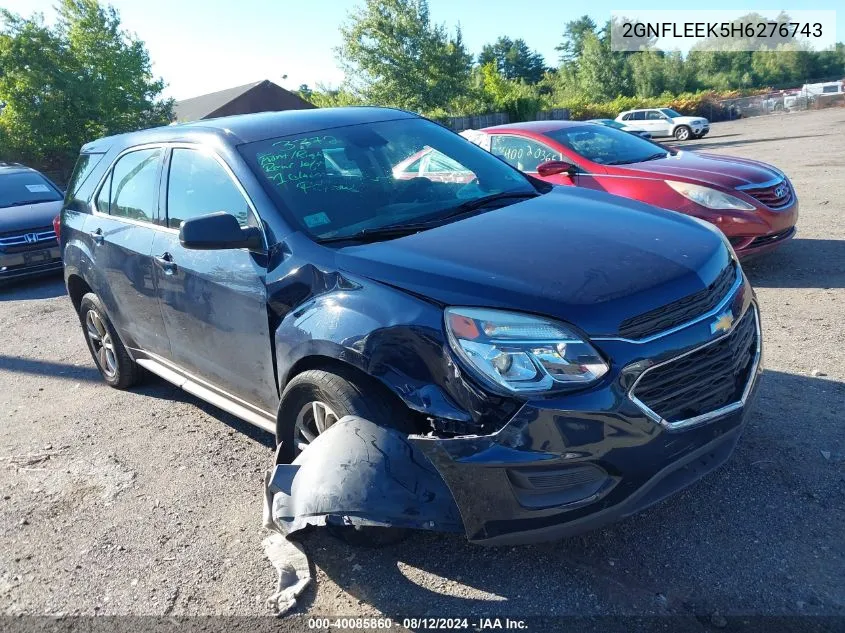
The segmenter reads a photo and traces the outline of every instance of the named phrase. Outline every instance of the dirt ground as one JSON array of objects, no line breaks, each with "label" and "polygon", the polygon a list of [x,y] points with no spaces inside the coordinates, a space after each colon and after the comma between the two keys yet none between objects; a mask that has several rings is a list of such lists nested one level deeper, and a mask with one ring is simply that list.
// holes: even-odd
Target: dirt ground
[{"label": "dirt ground", "polygon": [[[588,535],[541,546],[490,549],[473,546],[458,536],[424,535],[382,550],[352,549],[321,533],[305,540],[316,570],[316,583],[304,594],[297,612],[320,615],[471,616],[687,614],[717,626],[733,614],[845,615],[845,215],[845,109],[774,116],[715,124],[711,136],[683,147],[755,158],[780,166],[791,178],[802,202],[798,237],[777,253],[745,266],[762,303],[766,372],[747,431],[730,463],[686,491],[631,519]],[[273,438],[154,378],[130,392],[115,391],[100,381],[60,279],[53,278],[0,289],[0,614],[269,615],[265,599],[274,589],[275,573],[262,554],[261,499],[263,471],[271,464]]]}]

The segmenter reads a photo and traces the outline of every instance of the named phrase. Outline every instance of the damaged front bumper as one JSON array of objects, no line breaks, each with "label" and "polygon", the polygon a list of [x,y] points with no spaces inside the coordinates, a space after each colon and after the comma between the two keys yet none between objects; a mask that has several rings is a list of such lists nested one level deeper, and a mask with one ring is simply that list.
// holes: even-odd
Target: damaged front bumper
[{"label": "damaged front bumper", "polygon": [[662,430],[650,421],[651,433],[624,433],[615,420],[604,420],[592,455],[584,444],[576,451],[558,448],[553,437],[566,425],[578,425],[578,419],[526,406],[504,435],[448,439],[409,437],[359,418],[345,417],[322,434],[291,464],[277,464],[268,480],[265,509],[271,524],[287,536],[310,525],[383,526],[464,533],[471,542],[488,545],[525,544],[553,540],[594,529],[634,514],[689,485],[727,461],[743,429],[745,408],[705,426],[677,433]]},{"label": "damaged front bumper", "polygon": [[[638,355],[611,375],[600,389],[527,401],[503,428],[492,435],[455,437],[409,436],[355,417],[344,417],[322,434],[290,465],[277,464],[269,481],[266,504],[271,524],[287,535],[309,525],[385,526],[443,531],[463,531],[471,542],[490,545],[521,544],[552,540],[596,528],[635,513],[684,488],[724,463],[731,455],[741,433],[762,372],[759,320],[750,293],[739,293],[734,314],[743,315],[731,332],[720,338],[709,336],[709,323],[702,323],[638,349]],[[641,378],[651,371],[651,380],[672,363],[683,375],[698,375],[700,367],[723,361],[742,398],[710,413],[678,422],[667,422],[639,400]],[[613,358],[630,352],[633,343],[604,342],[604,350]]]}]

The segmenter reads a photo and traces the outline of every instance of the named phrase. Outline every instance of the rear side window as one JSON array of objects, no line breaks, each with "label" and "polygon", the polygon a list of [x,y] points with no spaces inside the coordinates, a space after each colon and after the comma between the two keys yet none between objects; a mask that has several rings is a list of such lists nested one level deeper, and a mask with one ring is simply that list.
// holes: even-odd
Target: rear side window
[{"label": "rear side window", "polygon": [[645,120],[645,112],[641,111],[637,111],[639,112],[634,112],[630,114],[628,119],[625,120]]},{"label": "rear side window", "polygon": [[491,153],[502,158],[511,165],[522,171],[536,172],[539,165],[550,160],[561,160],[560,153],[537,141],[519,136],[497,135],[492,136]]},{"label": "rear side window", "polygon": [[158,148],[130,152],[119,159],[113,168],[110,176],[98,195],[96,205],[99,212],[143,222],[153,222],[155,217],[156,197],[156,188],[163,149]]},{"label": "rear side window", "polygon": [[80,191],[87,181],[91,174],[103,158],[104,154],[100,153],[84,153],[79,156],[67,187],[66,202],[70,203],[80,198]]},{"label": "rear side window", "polygon": [[248,203],[227,172],[214,157],[197,150],[176,148],[172,152],[169,172],[167,196],[167,226],[176,229],[186,220],[216,212],[226,212],[236,217],[242,226],[247,226],[251,220]]}]

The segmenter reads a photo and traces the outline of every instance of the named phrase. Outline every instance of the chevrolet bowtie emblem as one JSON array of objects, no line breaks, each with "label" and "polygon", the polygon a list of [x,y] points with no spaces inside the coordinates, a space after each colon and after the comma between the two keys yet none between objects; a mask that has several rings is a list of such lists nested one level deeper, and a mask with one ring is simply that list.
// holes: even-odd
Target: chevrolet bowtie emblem
[{"label": "chevrolet bowtie emblem", "polygon": [[717,317],[716,321],[711,324],[711,333],[728,332],[731,328],[734,322],[734,317],[731,311],[727,311]]}]

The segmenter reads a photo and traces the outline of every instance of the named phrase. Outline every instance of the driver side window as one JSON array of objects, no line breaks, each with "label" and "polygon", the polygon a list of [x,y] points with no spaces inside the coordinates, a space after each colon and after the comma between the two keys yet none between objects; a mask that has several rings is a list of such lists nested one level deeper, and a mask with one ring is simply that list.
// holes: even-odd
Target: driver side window
[{"label": "driver side window", "polygon": [[540,142],[527,138],[511,135],[493,135],[491,141],[491,153],[503,159],[511,165],[524,172],[536,172],[539,165],[545,162],[553,160],[561,160],[560,153]]},{"label": "driver side window", "polygon": [[233,215],[243,227],[255,223],[250,218],[249,206],[227,171],[219,164],[215,158],[199,150],[179,148],[173,148],[169,171],[167,195],[167,226],[177,230],[185,220],[220,211]]},{"label": "driver side window", "polygon": [[649,111],[645,114],[647,114],[646,119],[649,120],[662,120],[666,118],[663,114],[657,111]]}]

